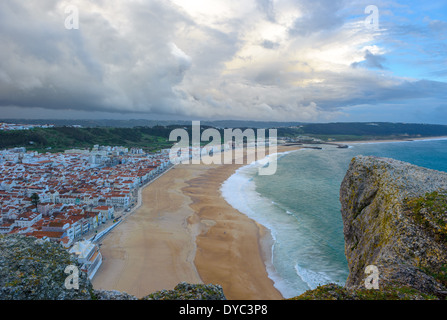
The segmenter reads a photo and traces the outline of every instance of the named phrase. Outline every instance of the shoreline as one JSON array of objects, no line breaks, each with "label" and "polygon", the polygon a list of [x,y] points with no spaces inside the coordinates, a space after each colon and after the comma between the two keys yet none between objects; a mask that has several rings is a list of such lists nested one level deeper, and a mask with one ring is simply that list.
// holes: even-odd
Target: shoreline
[{"label": "shoreline", "polygon": [[[274,281],[270,276],[272,252],[274,241],[271,230],[231,206],[222,195],[221,185],[240,168],[251,164],[245,162],[236,165],[234,160],[232,165],[177,165],[170,168],[149,183],[139,188],[139,204],[124,216],[123,222],[102,239],[103,264],[92,282],[95,289],[116,290],[126,292],[139,297],[164,289],[169,290],[182,281],[193,283],[211,283],[221,285],[228,300],[275,300],[284,298],[280,292],[274,285]],[[337,142],[347,144],[403,142],[447,139],[445,136],[405,140],[376,140]],[[301,146],[284,146],[278,145],[276,153],[280,154],[301,149]]]},{"label": "shoreline", "polygon": [[403,142],[424,141],[443,140],[447,139],[447,136],[433,136],[435,137],[431,137],[411,138],[406,139],[408,140],[400,139],[395,139],[375,140],[368,140],[348,141],[333,141],[333,143],[346,144],[357,144],[378,143],[382,143]]},{"label": "shoreline", "polygon": [[[221,285],[228,300],[272,300],[283,299],[282,295],[274,286],[273,280],[268,276],[267,261],[271,260],[272,241],[270,231],[266,228],[230,206],[222,196],[220,186],[239,168],[249,164],[244,164],[218,165],[177,165],[168,170],[141,190],[142,205],[126,215],[123,222],[102,239],[101,251],[104,258],[103,264],[92,282],[95,289],[114,290],[122,291],[140,297],[163,289],[169,290],[182,281],[193,283],[211,283]],[[300,149],[299,147],[278,147],[277,154],[283,149],[290,151]]]},{"label": "shoreline", "polygon": [[[273,262],[274,257],[273,253],[276,242],[276,237],[274,228],[266,221],[259,220],[259,217],[255,217],[250,211],[246,212],[244,208],[239,206],[231,201],[233,195],[232,194],[231,190],[224,186],[234,175],[238,175],[240,170],[244,170],[248,167],[253,166],[254,162],[250,164],[246,164],[240,167],[226,180],[220,185],[220,192],[222,196],[233,208],[249,218],[259,225],[260,231],[260,237],[259,244],[261,249],[265,267],[267,271],[268,276],[272,281],[275,287],[281,295],[284,300],[289,293],[285,292],[284,293],[283,280],[277,272]],[[278,151],[274,155],[279,159],[286,155],[304,149],[300,146],[278,146]],[[236,183],[231,181],[230,185],[234,185]],[[259,168],[259,163],[254,165]],[[261,161],[261,165],[265,161]]]},{"label": "shoreline", "polygon": [[[272,262],[273,247],[275,242],[272,232],[269,228],[229,204],[223,195],[221,189],[223,184],[240,169],[253,164],[243,160],[244,164],[222,165],[209,175],[196,181],[203,184],[203,180],[212,181],[215,174],[222,172],[226,175],[214,183],[209,184],[206,189],[211,190],[215,198],[212,203],[211,207],[226,207],[231,213],[233,219],[236,212],[240,220],[247,221],[249,225],[243,230],[238,230],[238,226],[230,226],[236,235],[230,247],[226,246],[221,238],[227,236],[228,229],[228,219],[223,212],[215,213],[212,209],[204,210],[208,204],[201,206],[199,217],[209,221],[213,221],[212,228],[201,234],[196,239],[199,253],[196,257],[195,262],[199,273],[206,283],[216,278],[218,282],[224,288],[224,292],[229,300],[233,299],[240,300],[279,300],[285,298],[276,286],[269,270],[274,269]],[[240,263],[241,258],[258,263],[248,270],[244,264],[237,270],[227,271],[226,258],[235,256],[232,251],[237,245],[251,241],[253,242],[239,251],[242,255],[234,258]],[[295,146],[278,146],[277,150],[273,155],[280,156],[303,148]],[[201,195],[190,195],[194,201],[191,206],[197,213],[199,208],[194,208],[194,204],[202,202]],[[254,240],[245,234],[250,226],[256,236]],[[221,252],[210,253],[209,247],[210,243],[216,248],[220,248]],[[194,181],[190,181],[190,187],[195,188]],[[253,253],[254,246],[258,248],[257,253]],[[188,187],[183,190],[188,193]],[[252,287],[250,291],[246,289]]]},{"label": "shoreline", "polygon": [[[220,185],[236,171],[226,165],[218,168],[208,170],[205,174],[195,179],[188,181],[189,186],[182,190],[194,201],[190,205],[195,214],[188,219],[190,224],[196,223],[202,226],[196,236],[196,252],[194,261],[198,272],[203,282],[217,284],[222,286],[228,300],[275,300],[284,298],[274,286],[273,280],[269,278],[265,263],[266,257],[265,248],[263,244],[267,239],[264,235],[270,235],[269,230],[254,220],[230,206],[222,196],[220,190]],[[203,184],[203,188],[200,192],[197,188],[198,184]]]}]

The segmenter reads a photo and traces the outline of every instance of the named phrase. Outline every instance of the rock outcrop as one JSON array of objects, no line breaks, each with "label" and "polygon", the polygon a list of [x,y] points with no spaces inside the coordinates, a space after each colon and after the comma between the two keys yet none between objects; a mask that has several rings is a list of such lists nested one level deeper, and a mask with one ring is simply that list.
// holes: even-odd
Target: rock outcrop
[{"label": "rock outcrop", "polygon": [[65,281],[69,274],[65,272],[67,266],[73,266],[80,267],[75,257],[72,256],[58,244],[47,241],[43,242],[35,238],[16,235],[0,236],[0,300],[82,300],[91,299],[93,288],[85,272],[79,272],[78,284],[79,284],[78,290],[72,289],[68,290],[65,285]]},{"label": "rock outcrop", "polygon": [[[84,271],[82,272],[76,258],[70,254],[58,244],[51,242],[38,240],[33,237],[27,237],[19,235],[0,236],[0,300],[139,300],[134,296],[123,292],[115,291],[95,290]],[[172,290],[165,290],[150,294],[141,300],[226,300],[222,287],[215,285],[193,284],[182,283]],[[67,286],[67,278],[73,273],[65,271],[68,265],[78,267],[79,275],[76,288],[73,287],[73,281],[69,280]]]},{"label": "rock outcrop", "polygon": [[[382,299],[386,297],[395,298],[425,299],[430,298],[444,299],[447,295],[447,173],[427,169],[392,159],[358,156],[352,160],[340,189],[340,198],[345,240],[345,253],[349,268],[349,275],[344,288],[331,285],[322,287],[304,294],[301,298],[318,297],[340,299],[352,299],[369,297]],[[377,267],[378,283],[379,289],[370,291],[365,281],[368,276],[365,269],[371,265]]]},{"label": "rock outcrop", "polygon": [[215,285],[207,284],[209,285],[199,284],[190,284],[183,282],[176,286],[173,290],[162,290],[151,294],[142,298],[142,300],[227,300],[220,285]]}]

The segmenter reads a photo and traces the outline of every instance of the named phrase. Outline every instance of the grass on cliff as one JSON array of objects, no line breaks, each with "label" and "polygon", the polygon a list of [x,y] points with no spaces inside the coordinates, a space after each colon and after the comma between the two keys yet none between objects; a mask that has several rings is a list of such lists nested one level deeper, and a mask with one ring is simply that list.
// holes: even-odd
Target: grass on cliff
[{"label": "grass on cliff", "polygon": [[434,271],[427,268],[422,268],[422,272],[423,271],[430,276],[431,276],[437,281],[445,286],[447,286],[447,264],[445,264],[440,267],[439,268],[438,270]]},{"label": "grass on cliff", "polygon": [[[420,197],[407,200],[406,206],[415,222],[420,225],[432,236],[434,240],[447,246],[447,195],[439,192],[432,192]],[[442,285],[447,286],[447,262],[441,265],[433,267],[421,266],[421,270],[432,277]]]},{"label": "grass on cliff", "polygon": [[301,295],[288,300],[437,300],[439,299],[435,296],[422,293],[415,289],[408,287],[401,287],[388,285],[377,290],[373,289],[348,289],[335,284],[327,284],[329,285],[320,286],[313,290],[307,291]]},{"label": "grass on cliff", "polygon": [[439,241],[447,244],[447,195],[436,192],[428,193],[424,196],[408,200],[407,202],[407,206],[416,222],[425,227],[425,229],[432,233],[436,241]]}]

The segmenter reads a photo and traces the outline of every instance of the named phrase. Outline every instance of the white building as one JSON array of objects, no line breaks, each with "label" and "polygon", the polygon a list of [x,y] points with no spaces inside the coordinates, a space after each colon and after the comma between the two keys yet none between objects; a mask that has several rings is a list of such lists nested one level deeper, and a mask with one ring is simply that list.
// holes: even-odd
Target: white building
[{"label": "white building", "polygon": [[29,213],[20,214],[15,221],[16,225],[20,227],[30,227],[33,225],[42,218],[42,214],[41,213],[27,212]]},{"label": "white building", "polygon": [[97,245],[89,241],[79,241],[81,242],[76,242],[73,246],[69,251],[69,253],[74,254],[77,258],[81,265],[81,270],[87,273],[89,279],[92,279],[102,263],[102,256]]},{"label": "white building", "polygon": [[100,221],[104,222],[111,219],[114,213],[114,207],[112,206],[99,206],[91,210],[94,212],[96,212],[100,213],[99,220],[100,218]]},{"label": "white building", "polygon": [[106,195],[106,205],[109,206],[114,206],[127,208],[128,207],[130,202],[130,198],[128,195],[120,193],[119,194],[113,193]]}]

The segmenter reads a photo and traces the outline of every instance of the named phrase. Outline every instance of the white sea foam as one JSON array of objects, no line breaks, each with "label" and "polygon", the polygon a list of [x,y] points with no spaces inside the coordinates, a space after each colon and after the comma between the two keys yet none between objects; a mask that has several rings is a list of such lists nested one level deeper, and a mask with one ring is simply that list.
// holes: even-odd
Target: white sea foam
[{"label": "white sea foam", "polygon": [[295,266],[295,269],[298,276],[308,285],[309,289],[314,289],[318,287],[320,285],[328,284],[328,283],[332,282],[331,278],[326,274],[323,272],[318,272],[305,268],[301,266],[297,263]]},{"label": "white sea foam", "polygon": [[[271,256],[269,260],[265,262],[269,278],[274,282],[274,286],[280,291],[283,296],[287,298],[296,296],[296,288],[286,279],[280,276],[274,265],[274,258],[275,246],[277,243],[277,230],[276,226],[280,225],[280,222],[274,220],[270,214],[273,210],[279,210],[275,202],[264,198],[256,191],[256,186],[253,177],[258,172],[258,168],[268,163],[268,155],[265,159],[259,160],[240,168],[221,185],[221,193],[224,198],[232,207],[256,221],[265,227],[269,230],[273,240],[271,251]],[[274,155],[279,159],[287,154],[295,151],[282,152]]]}]

